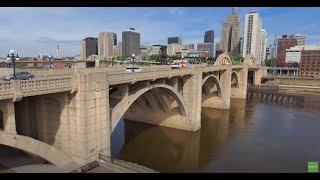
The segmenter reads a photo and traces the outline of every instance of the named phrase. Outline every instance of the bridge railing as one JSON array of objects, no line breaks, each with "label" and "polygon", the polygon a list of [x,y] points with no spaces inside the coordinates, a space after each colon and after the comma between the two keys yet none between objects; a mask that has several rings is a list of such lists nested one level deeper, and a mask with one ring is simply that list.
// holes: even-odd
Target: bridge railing
[{"label": "bridge railing", "polygon": [[70,76],[66,77],[53,77],[44,79],[28,80],[15,80],[13,81],[0,83],[0,100],[7,99],[11,99],[13,98],[18,100],[22,98],[22,97],[39,95],[55,93],[68,91],[72,91],[73,89],[75,78],[74,78]]},{"label": "bridge railing", "polygon": [[5,83],[0,83],[0,100],[3,99],[9,99],[13,98],[13,87],[12,82],[3,82]]}]

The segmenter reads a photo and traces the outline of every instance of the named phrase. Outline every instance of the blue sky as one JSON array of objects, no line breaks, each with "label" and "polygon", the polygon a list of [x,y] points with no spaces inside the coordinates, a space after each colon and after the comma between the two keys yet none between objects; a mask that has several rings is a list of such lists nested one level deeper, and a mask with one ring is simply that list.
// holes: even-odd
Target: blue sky
[{"label": "blue sky", "polygon": [[[203,42],[204,31],[213,29],[215,32],[215,41],[220,41],[221,25],[226,19],[227,15],[231,13],[231,8],[214,7],[180,8],[173,7],[115,8],[108,7],[88,8],[81,8],[61,7],[57,8],[49,7],[43,8],[39,7],[35,8],[0,8],[0,20],[1,24],[0,33],[0,57],[4,57],[12,47],[22,56],[36,56],[41,53],[44,54],[55,54],[56,46],[60,45],[60,51],[62,56],[71,56],[80,54],[81,46],[81,40],[86,37],[97,37],[99,32],[116,32],[121,42],[121,32],[133,26],[141,35],[141,44],[145,45],[160,44],[166,44],[168,36],[178,36],[182,37],[183,43],[194,43]],[[268,39],[272,44],[275,35],[298,33],[306,35],[308,44],[320,44],[320,8],[283,8],[277,7],[249,8],[241,7],[237,9],[241,16],[241,26],[243,34],[244,16],[247,12],[255,11],[259,12],[263,22],[263,28],[267,30],[268,34]]]}]

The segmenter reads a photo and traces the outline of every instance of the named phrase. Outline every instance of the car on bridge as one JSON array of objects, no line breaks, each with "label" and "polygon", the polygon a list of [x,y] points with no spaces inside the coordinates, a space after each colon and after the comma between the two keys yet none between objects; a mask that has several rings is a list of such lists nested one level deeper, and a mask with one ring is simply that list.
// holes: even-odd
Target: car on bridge
[{"label": "car on bridge", "polygon": [[[34,78],[34,74],[27,72],[17,72],[16,75],[16,79],[24,80],[28,80],[26,79],[30,80]],[[11,74],[9,75],[4,77],[3,79],[7,81],[13,80],[14,78],[13,74]]]},{"label": "car on bridge", "polygon": [[130,68],[126,68],[126,71],[124,72],[129,73],[136,72],[140,72],[143,70],[137,67],[133,68],[132,67]]},{"label": "car on bridge", "polygon": [[179,63],[172,63],[171,65],[172,69],[180,69],[181,67]]}]

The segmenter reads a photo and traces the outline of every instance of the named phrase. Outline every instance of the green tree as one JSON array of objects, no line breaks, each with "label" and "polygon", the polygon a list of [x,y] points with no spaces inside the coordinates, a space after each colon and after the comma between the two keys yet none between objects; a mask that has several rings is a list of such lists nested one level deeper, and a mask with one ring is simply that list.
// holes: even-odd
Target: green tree
[{"label": "green tree", "polygon": [[270,67],[271,66],[275,66],[276,64],[276,59],[274,58],[270,58],[272,59],[265,60],[265,64]]},{"label": "green tree", "polygon": [[150,56],[151,60],[154,61],[158,60],[159,59],[159,55],[155,54],[154,54]]},{"label": "green tree", "polygon": [[228,55],[230,56],[232,62],[243,62],[244,60],[244,59],[241,55],[237,54],[232,54]]}]

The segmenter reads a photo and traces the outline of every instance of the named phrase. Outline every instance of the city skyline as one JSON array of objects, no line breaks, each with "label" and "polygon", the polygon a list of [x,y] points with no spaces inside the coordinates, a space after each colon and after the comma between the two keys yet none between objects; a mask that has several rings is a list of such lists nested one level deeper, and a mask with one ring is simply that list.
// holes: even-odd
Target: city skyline
[{"label": "city skyline", "polygon": [[[226,17],[231,13],[231,7],[223,8],[217,8],[213,7],[207,8],[152,8],[147,8],[1,8],[0,14],[0,18],[3,23],[0,32],[0,57],[5,57],[10,49],[15,49],[18,54],[23,57],[30,56],[34,57],[40,54],[55,54],[56,46],[60,45],[60,51],[62,56],[69,56],[80,55],[82,38],[91,37],[98,37],[99,32],[111,31],[118,34],[118,41],[122,41],[122,37],[121,32],[133,27],[141,34],[141,45],[167,44],[167,37],[180,36],[183,40],[184,44],[191,43],[199,43],[203,42],[203,34],[207,31],[211,29],[215,31],[215,42],[220,42],[221,26],[225,21]],[[241,7],[236,11],[240,14],[241,22],[241,34],[243,35],[244,20],[245,14],[254,11],[259,12],[263,22],[263,27],[268,33],[268,42],[272,43],[275,35],[279,37],[284,34],[292,34],[297,33],[305,35],[307,39],[306,44],[320,44],[320,34],[317,32],[320,27],[320,23],[312,18],[320,14],[320,8],[274,8],[270,7],[258,8],[251,7],[249,8]]]}]

